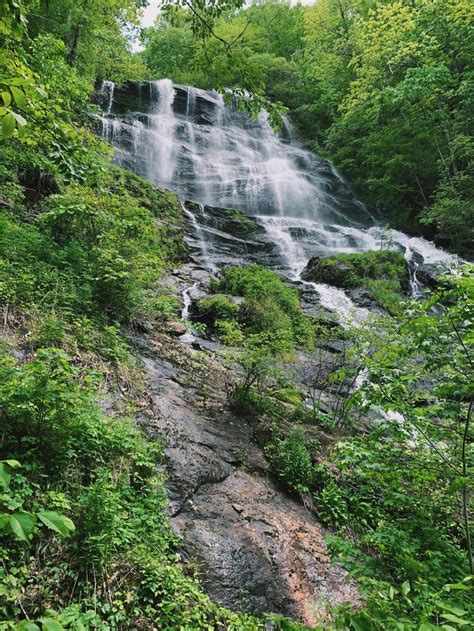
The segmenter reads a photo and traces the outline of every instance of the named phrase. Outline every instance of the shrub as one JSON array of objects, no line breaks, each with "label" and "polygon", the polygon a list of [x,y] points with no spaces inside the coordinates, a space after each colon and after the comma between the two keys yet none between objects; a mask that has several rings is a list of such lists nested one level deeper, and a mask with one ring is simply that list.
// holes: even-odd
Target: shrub
[{"label": "shrub", "polygon": [[64,352],[56,349],[43,349],[38,351],[36,359],[22,366],[17,366],[9,357],[2,357],[0,363],[0,403],[4,418],[4,428],[12,445],[21,453],[30,444],[51,476],[59,476],[72,463],[87,470],[108,462],[113,457],[126,457],[140,450],[133,448],[133,434],[122,420],[108,421],[102,418],[98,409],[93,403],[90,386],[77,384],[77,370],[72,366]]},{"label": "shrub", "polygon": [[218,294],[204,298],[198,301],[196,309],[197,312],[195,318],[200,321],[204,322],[209,325],[213,326],[216,320],[235,320],[239,312],[239,306],[231,301],[231,299],[227,296],[222,294]]},{"label": "shrub", "polygon": [[347,503],[344,490],[333,481],[331,479],[323,488],[322,490],[314,494],[314,498],[316,503],[317,513],[321,520],[337,529],[341,529],[346,525],[349,517]]},{"label": "shrub", "polygon": [[285,283],[279,275],[261,266],[255,264],[244,268],[227,268],[222,271],[222,279],[211,287],[213,291],[223,291],[245,298],[245,302],[241,305],[238,315],[238,320],[246,334],[282,331],[292,338],[293,345],[304,347],[313,347],[315,336],[313,322],[302,312],[297,290]]},{"label": "shrub", "polygon": [[239,324],[234,320],[217,319],[214,324],[215,328],[220,340],[225,344],[229,346],[241,346],[244,341],[244,334],[241,329]]},{"label": "shrub", "polygon": [[402,253],[394,250],[382,250],[378,251],[369,251],[361,253],[341,254],[330,256],[320,259],[314,272],[316,282],[326,282],[342,288],[353,288],[364,286],[367,279],[378,280],[391,280],[404,281],[407,274],[406,262]]},{"label": "shrub", "polygon": [[52,313],[38,316],[33,323],[33,327],[30,333],[30,342],[36,347],[61,347],[64,341],[66,332],[66,322],[57,314],[53,312]]},{"label": "shrub", "polygon": [[273,470],[278,478],[290,489],[298,493],[305,493],[309,492],[314,480],[314,468],[312,462],[310,451],[310,446],[307,442],[302,431],[296,428],[291,430],[287,437],[276,436],[264,449],[266,455],[269,459]]}]

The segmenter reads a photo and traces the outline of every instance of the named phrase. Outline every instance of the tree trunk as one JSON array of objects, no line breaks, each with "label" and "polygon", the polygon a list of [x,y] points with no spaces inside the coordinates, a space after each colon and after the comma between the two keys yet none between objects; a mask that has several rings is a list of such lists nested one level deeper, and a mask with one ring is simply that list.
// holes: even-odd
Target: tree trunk
[{"label": "tree trunk", "polygon": [[78,25],[73,29],[72,39],[69,48],[67,59],[67,63],[71,66],[75,64],[77,57],[78,46],[80,34],[80,25]]}]

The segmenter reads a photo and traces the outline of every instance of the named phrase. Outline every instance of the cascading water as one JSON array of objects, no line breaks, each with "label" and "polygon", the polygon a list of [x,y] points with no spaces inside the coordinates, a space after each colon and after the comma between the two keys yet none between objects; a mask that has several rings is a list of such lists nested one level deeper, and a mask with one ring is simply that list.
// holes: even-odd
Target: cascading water
[{"label": "cascading water", "polygon": [[[379,249],[385,244],[401,249],[410,265],[412,290],[417,292],[416,269],[418,264],[449,265],[453,258],[424,239],[410,237],[394,229],[387,235],[330,164],[292,142],[291,126],[287,120],[281,136],[273,132],[264,113],[254,120],[224,104],[223,97],[215,93],[172,84],[169,79],[153,82],[131,82],[120,88],[109,82],[104,82],[101,90],[104,115],[100,116],[103,136],[116,147],[115,160],[160,186],[176,191],[183,200],[194,200],[193,211],[184,205],[199,244],[204,265],[212,274],[230,258],[214,240],[221,238],[206,213],[205,206],[240,210],[254,217],[280,252],[277,268],[293,280],[298,280],[309,258],[343,252],[356,252]],[[354,306],[342,290],[313,284],[323,306],[348,314]]]}]

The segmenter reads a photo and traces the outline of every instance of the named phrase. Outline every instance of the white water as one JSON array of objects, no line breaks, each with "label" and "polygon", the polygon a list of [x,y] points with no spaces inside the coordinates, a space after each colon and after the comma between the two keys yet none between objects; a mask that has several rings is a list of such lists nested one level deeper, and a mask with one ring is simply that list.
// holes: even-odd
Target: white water
[{"label": "white water", "polygon": [[198,209],[198,213],[194,213],[186,207],[186,206],[183,202],[181,205],[183,212],[188,218],[192,227],[193,227],[194,234],[198,241],[201,254],[204,260],[204,264],[208,271],[212,274],[218,271],[218,269],[211,254],[210,254],[208,245],[209,243],[205,230],[199,222],[198,217],[206,218],[206,213],[204,205],[200,204],[197,204]]},{"label": "white water", "polygon": [[115,83],[111,81],[103,81],[102,89],[106,93],[107,97],[106,115],[110,115],[112,110],[113,104],[113,100],[115,88]]},{"label": "white water", "polygon": [[[278,268],[293,280],[298,280],[310,257],[396,247],[403,253],[410,266],[412,293],[419,291],[416,273],[419,264],[448,267],[454,263],[453,257],[424,239],[410,237],[399,231],[385,231],[358,200],[332,166],[292,141],[293,135],[289,121],[285,121],[283,135],[276,135],[269,125],[266,114],[261,114],[255,121],[225,105],[221,95],[197,89],[173,85],[169,79],[154,82],[130,83],[125,91],[108,82],[103,83],[104,114],[101,118],[103,137],[116,146],[116,160],[159,185],[176,191],[183,200],[189,199],[199,203],[192,211],[184,206],[200,250],[203,265],[213,274],[228,260],[213,243],[221,234],[211,226],[206,206],[237,209],[252,215],[264,227],[270,241],[276,245],[280,254]],[[342,290],[312,283],[312,288],[317,292],[322,306],[337,311],[343,321],[363,320],[368,312],[357,308]]]}]

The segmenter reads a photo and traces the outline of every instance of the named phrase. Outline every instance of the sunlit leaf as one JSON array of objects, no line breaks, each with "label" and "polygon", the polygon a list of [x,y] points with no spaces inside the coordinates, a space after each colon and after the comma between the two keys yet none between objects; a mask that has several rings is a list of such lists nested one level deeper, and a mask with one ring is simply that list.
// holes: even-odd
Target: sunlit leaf
[{"label": "sunlit leaf", "polygon": [[36,522],[35,516],[29,513],[25,513],[15,513],[10,516],[10,527],[16,538],[22,541],[28,541],[29,537],[32,532]]},{"label": "sunlit leaf", "polygon": [[66,538],[71,532],[75,530],[75,526],[72,520],[61,514],[51,511],[42,511],[37,514],[41,522],[49,528],[60,534]]}]

